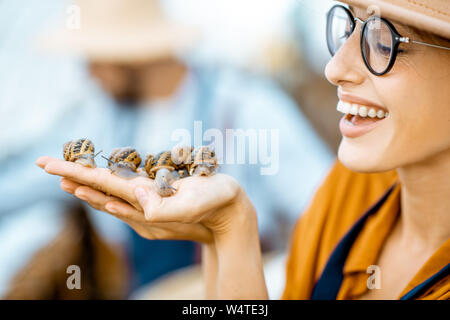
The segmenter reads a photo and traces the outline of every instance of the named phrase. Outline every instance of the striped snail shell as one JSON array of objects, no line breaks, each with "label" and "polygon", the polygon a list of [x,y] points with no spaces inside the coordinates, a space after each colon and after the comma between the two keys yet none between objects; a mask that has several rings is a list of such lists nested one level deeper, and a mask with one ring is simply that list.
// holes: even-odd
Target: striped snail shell
[{"label": "striped snail shell", "polygon": [[152,154],[148,154],[144,163],[144,169],[148,176],[149,177],[152,179],[156,178],[155,177],[155,175],[154,171],[150,170],[156,165],[156,160],[154,156]]},{"label": "striped snail shell", "polygon": [[216,155],[212,147],[207,146],[202,146],[195,148],[192,154],[193,163],[190,167],[189,172],[190,175],[199,176],[209,176],[215,174],[218,167]]},{"label": "striped snail shell", "polygon": [[150,178],[155,179],[155,184],[156,190],[160,196],[166,197],[173,195],[176,190],[172,185],[174,181],[180,178],[177,169],[177,165],[173,161],[171,151],[163,151],[156,155],[157,156],[148,155],[145,162],[145,170]]},{"label": "striped snail shell", "polygon": [[114,173],[122,177],[126,178],[133,177],[137,175],[137,171],[142,161],[142,159],[137,150],[131,147],[125,147],[121,148],[114,148],[109,158],[105,158],[108,162],[108,168]]},{"label": "striped snail shell", "polygon": [[66,142],[63,146],[63,155],[65,160],[68,161],[78,163],[86,167],[95,168],[96,166],[94,158],[96,157],[94,145],[91,140],[84,138],[78,139]]},{"label": "striped snail shell", "polygon": [[163,151],[158,154],[154,157],[150,155],[148,156],[147,156],[145,169],[150,177],[154,177],[157,171],[164,168],[169,170],[170,171],[176,170],[176,165],[173,161],[171,155],[171,151]]}]

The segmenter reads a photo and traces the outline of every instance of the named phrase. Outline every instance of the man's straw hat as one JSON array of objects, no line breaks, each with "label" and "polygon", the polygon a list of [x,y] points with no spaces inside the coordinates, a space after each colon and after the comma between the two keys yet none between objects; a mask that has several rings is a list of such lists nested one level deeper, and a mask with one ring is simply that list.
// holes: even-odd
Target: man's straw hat
[{"label": "man's straw hat", "polygon": [[157,0],[77,0],[74,9],[79,8],[80,20],[79,28],[70,28],[66,26],[46,32],[40,39],[40,45],[45,50],[86,55],[92,60],[119,62],[137,61],[161,58],[176,53],[190,45],[197,36],[195,29],[175,24],[167,20]]},{"label": "man's straw hat", "polygon": [[416,28],[420,30],[427,31],[445,38],[450,39],[450,0],[341,0],[340,2],[346,3],[350,5],[362,8],[369,8],[369,6],[377,6],[382,17],[386,17]]}]

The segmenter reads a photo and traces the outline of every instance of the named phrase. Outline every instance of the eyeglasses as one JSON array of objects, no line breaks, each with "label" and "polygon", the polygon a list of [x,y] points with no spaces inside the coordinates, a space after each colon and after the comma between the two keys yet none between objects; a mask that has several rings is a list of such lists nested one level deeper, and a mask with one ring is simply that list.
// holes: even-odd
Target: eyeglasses
[{"label": "eyeglasses", "polygon": [[353,16],[351,12],[346,7],[339,5],[334,5],[327,14],[327,41],[328,49],[333,57],[340,48],[351,35],[355,28],[357,21],[362,23],[360,44],[362,56],[365,64],[372,73],[379,76],[387,73],[393,66],[397,55],[400,50],[398,48],[401,43],[412,43],[449,50],[450,48],[445,47],[409,39],[408,37],[402,37],[389,20],[376,16],[372,16],[365,21]]}]

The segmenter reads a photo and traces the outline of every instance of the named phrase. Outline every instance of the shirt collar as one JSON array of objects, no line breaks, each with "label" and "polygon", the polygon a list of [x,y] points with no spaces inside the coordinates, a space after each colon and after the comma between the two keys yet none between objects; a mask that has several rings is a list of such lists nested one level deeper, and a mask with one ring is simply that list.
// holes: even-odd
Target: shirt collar
[{"label": "shirt collar", "polygon": [[[354,243],[350,251],[343,269],[344,277],[364,273],[364,277],[367,272],[368,267],[376,264],[379,255],[386,239],[396,222],[400,211],[400,203],[401,187],[398,182],[394,189],[378,212],[368,218],[363,228]],[[448,239],[427,261],[403,290],[399,297],[402,296],[435,274],[449,263],[450,259],[450,239]]]},{"label": "shirt collar", "polygon": [[344,275],[356,272],[362,272],[366,273],[368,267],[375,264],[385,240],[392,229],[398,217],[400,206],[400,184],[397,183],[392,192],[381,207],[378,212],[367,218],[365,225],[356,239],[350,251],[343,269]]}]

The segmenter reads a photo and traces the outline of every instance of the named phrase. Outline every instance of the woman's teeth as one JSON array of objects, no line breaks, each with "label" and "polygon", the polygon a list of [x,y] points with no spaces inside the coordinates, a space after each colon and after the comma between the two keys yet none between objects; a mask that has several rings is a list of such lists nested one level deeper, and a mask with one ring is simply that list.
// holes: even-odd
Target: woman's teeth
[{"label": "woman's teeth", "polygon": [[387,117],[388,117],[389,113],[382,110],[357,104],[351,104],[343,101],[339,101],[337,105],[337,111],[341,112],[345,114],[358,115],[363,118],[369,117],[372,118],[377,118],[381,119]]}]

